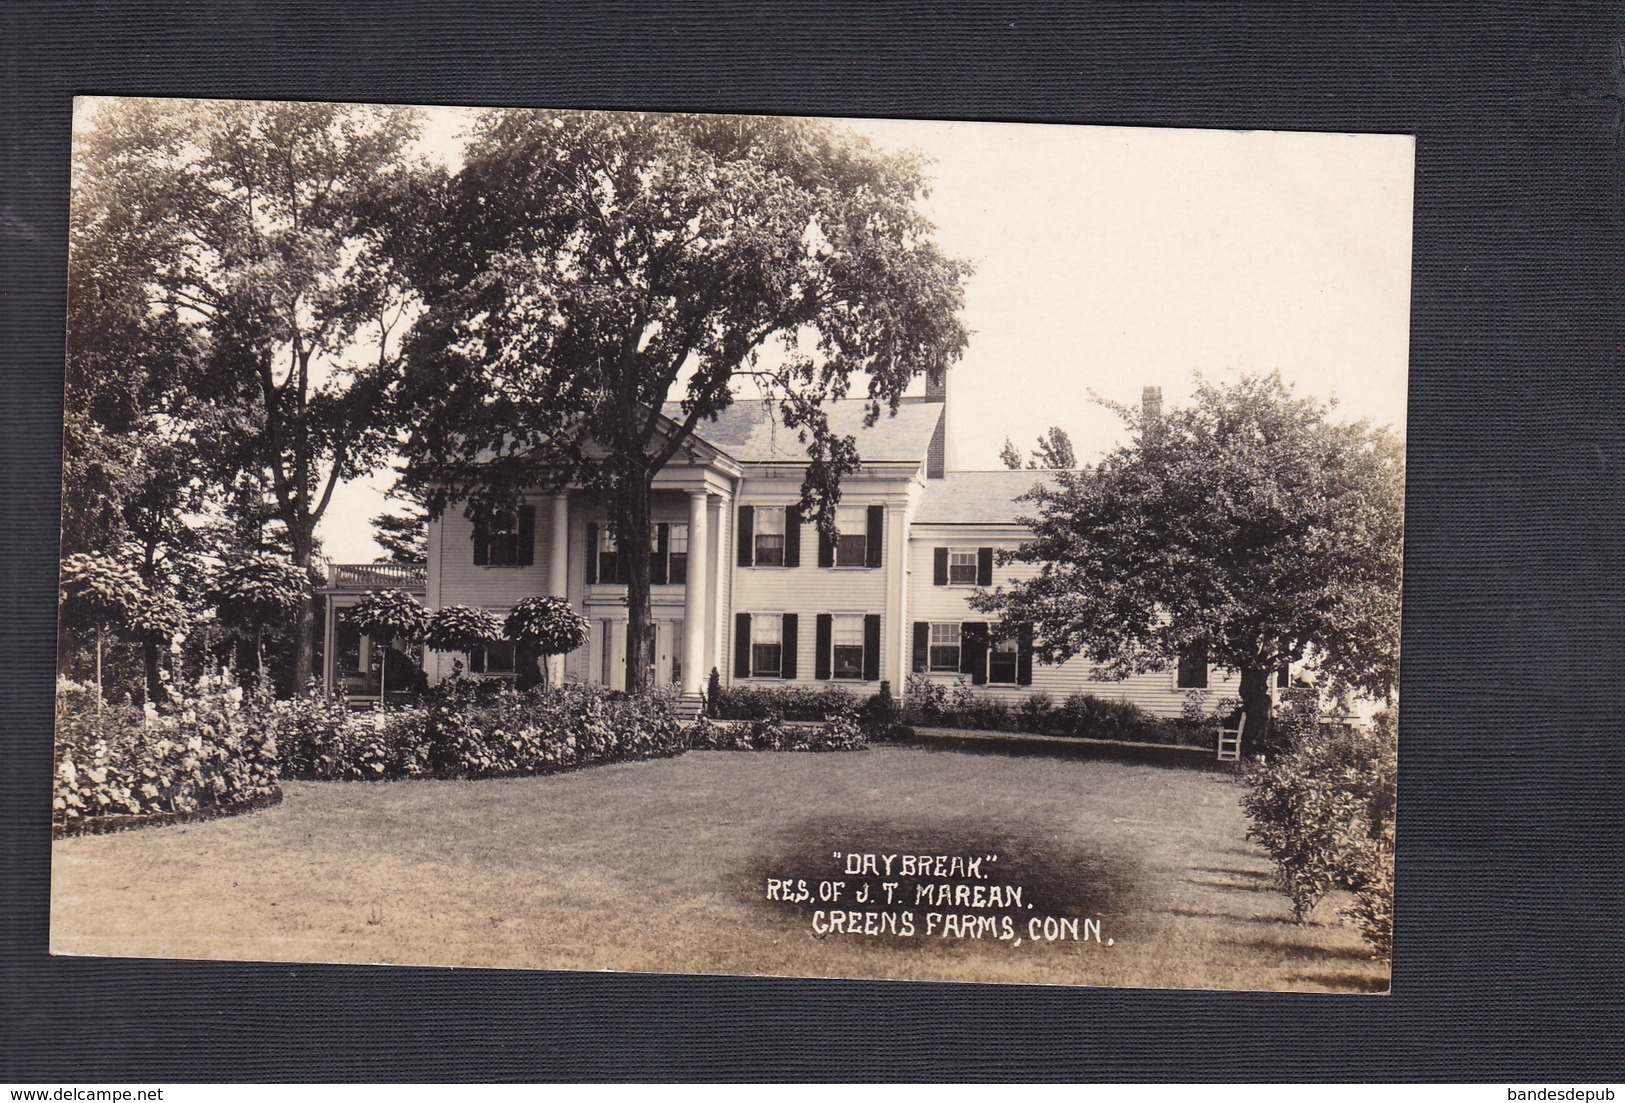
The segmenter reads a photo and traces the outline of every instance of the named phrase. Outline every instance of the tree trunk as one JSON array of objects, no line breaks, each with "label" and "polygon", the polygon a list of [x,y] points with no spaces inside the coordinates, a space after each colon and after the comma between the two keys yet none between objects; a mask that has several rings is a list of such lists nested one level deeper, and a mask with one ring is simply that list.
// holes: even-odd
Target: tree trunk
[{"label": "tree trunk", "polygon": [[[312,678],[314,667],[314,643],[316,626],[315,595],[307,592],[298,606],[295,636],[295,650],[291,690],[294,695],[302,694]],[[314,543],[312,532],[306,531],[301,533],[290,532],[293,564],[307,575],[312,560]]]},{"label": "tree trunk", "polygon": [[103,700],[103,669],[102,665],[103,647],[103,629],[99,624],[96,631],[96,667],[97,712],[101,713]]},{"label": "tree trunk", "polygon": [[651,530],[651,512],[652,476],[635,475],[627,480],[622,498],[617,535],[619,556],[627,582],[627,610],[626,685],[628,692],[640,692],[647,688],[652,657],[647,654],[647,638],[651,621],[649,534]]},{"label": "tree trunk", "polygon": [[1243,668],[1240,673],[1240,695],[1245,716],[1245,724],[1241,749],[1242,756],[1251,756],[1278,750],[1273,739],[1272,704],[1269,684],[1270,670],[1261,668]]},{"label": "tree trunk", "polygon": [[143,640],[142,647],[146,686],[148,699],[155,704],[163,701],[162,683],[160,671],[159,645],[155,640],[148,638]]}]

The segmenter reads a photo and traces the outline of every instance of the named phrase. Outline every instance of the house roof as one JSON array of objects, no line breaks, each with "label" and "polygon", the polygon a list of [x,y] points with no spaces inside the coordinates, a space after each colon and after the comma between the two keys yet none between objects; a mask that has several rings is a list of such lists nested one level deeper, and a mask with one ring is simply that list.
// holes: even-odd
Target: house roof
[{"label": "house roof", "polygon": [[928,479],[915,520],[915,524],[1015,525],[1019,516],[1032,516],[1035,512],[1034,503],[1016,500],[1040,482],[1054,486],[1054,472],[1004,469],[987,471],[949,471],[941,479]]},{"label": "house roof", "polygon": [[[862,425],[867,403],[859,398],[824,403],[831,430],[838,436],[851,435],[856,439],[859,456],[865,462],[923,462],[943,409],[942,403],[904,402],[893,417],[884,412],[872,428]],[[783,426],[777,405],[757,399],[739,399],[713,421],[701,420],[696,427],[696,436],[736,460],[745,463],[807,462],[807,453],[796,431]],[[681,421],[682,413],[676,404],[669,404],[661,411],[669,418]]]}]

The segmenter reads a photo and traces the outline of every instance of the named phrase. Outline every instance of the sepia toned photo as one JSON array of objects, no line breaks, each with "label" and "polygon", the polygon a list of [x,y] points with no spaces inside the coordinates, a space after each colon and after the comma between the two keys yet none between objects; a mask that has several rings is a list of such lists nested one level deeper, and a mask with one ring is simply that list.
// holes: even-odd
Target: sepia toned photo
[{"label": "sepia toned photo", "polygon": [[50,946],[55,954],[1343,993],[1388,992],[1393,940],[1404,472],[1414,142],[1401,136],[97,97],[76,102],[70,240]]}]

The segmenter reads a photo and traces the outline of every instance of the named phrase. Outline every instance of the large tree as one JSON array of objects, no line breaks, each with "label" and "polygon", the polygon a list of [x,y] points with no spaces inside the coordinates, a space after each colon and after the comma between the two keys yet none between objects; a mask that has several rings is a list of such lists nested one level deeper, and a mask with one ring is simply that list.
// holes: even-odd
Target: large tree
[{"label": "large tree", "polygon": [[1330,681],[1383,699],[1392,695],[1397,679],[1402,542],[1403,448],[1391,431],[1362,422],[1336,422],[1327,404],[1298,396],[1276,375],[1246,378],[1229,387],[1200,383],[1193,403],[1156,417],[1113,405],[1132,430],[1132,440],[1087,470],[1059,473],[1053,485],[1034,488],[1033,538],[1003,560],[1038,565],[1038,576],[979,594],[972,603],[1010,625],[1032,624],[1036,651],[1046,663],[1084,655],[1115,677],[1166,666],[1193,652],[1239,674],[1249,753],[1270,747],[1270,676],[1283,665],[1309,659]]},{"label": "large tree", "polygon": [[[405,109],[324,104],[128,100],[103,103],[88,122],[76,168],[75,202],[90,196],[110,215],[85,229],[91,255],[105,253],[139,262],[131,281],[143,298],[138,317],[165,317],[188,338],[190,372],[183,382],[198,469],[222,487],[245,473],[265,486],[297,567],[308,568],[316,549],[316,529],[338,482],[372,471],[393,444],[390,391],[398,376],[398,338],[411,304],[379,246],[379,227],[399,219],[418,172],[408,153],[417,128],[416,114]],[[308,592],[298,609],[293,684],[304,685],[312,669],[315,612]]]},{"label": "large tree", "polygon": [[[859,462],[854,439],[831,434],[822,405],[845,395],[860,373],[871,422],[896,405],[912,376],[944,370],[962,351],[967,334],[958,317],[967,266],[942,254],[916,204],[927,188],[919,159],[880,153],[861,138],[816,121],[741,117],[516,111],[486,114],[468,143],[464,166],[439,195],[439,216],[403,235],[399,256],[416,265],[427,310],[408,343],[413,377],[411,472],[434,512],[460,501],[476,518],[509,508],[523,488],[581,485],[603,497],[620,547],[647,543],[653,479],[749,381],[776,405],[779,418],[805,443],[809,465],[801,493],[809,516],[830,532],[841,477]],[[646,681],[645,632],[649,619],[649,558],[627,555],[629,631],[626,663],[629,686]]]}]

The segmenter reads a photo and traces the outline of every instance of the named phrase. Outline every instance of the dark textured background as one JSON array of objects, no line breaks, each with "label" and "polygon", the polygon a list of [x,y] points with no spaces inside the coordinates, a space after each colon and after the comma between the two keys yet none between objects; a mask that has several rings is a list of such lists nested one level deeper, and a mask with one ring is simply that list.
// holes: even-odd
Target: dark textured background
[{"label": "dark textured background", "polygon": [[[1625,750],[1621,525],[1622,21],[1618,4],[1040,4],[1034,3],[521,5],[410,3],[10,3],[0,8],[1,242],[0,571],[6,590],[0,625],[0,887],[5,956],[0,967],[0,1080],[584,1078],[1622,1079]],[[1412,355],[1398,949],[1389,999],[71,959],[46,957],[50,699],[69,96],[77,92],[645,108],[1415,133],[1419,138]]]}]

